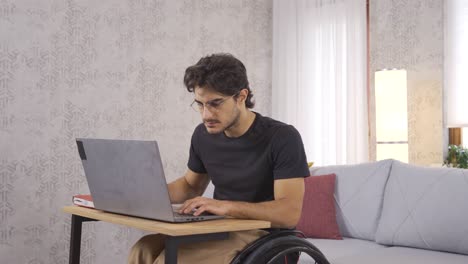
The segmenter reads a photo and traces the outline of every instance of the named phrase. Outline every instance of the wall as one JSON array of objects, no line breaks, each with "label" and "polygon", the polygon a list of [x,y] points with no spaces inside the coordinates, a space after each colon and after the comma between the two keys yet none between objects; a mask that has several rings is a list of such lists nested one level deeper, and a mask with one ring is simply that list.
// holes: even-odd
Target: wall
[{"label": "wall", "polygon": [[[78,193],[87,193],[88,189],[74,141],[74,137],[91,137],[159,140],[167,176],[172,180],[185,172],[190,136],[200,117],[188,107],[194,97],[184,89],[182,79],[185,68],[198,60],[201,56],[216,52],[231,52],[245,62],[257,104],[256,110],[268,116],[271,102],[271,22],[272,4],[270,0],[253,1],[247,0],[239,1],[107,0],[97,1],[51,0],[47,1],[23,0],[2,0],[0,4],[0,188],[0,263],[68,263],[70,217],[61,212],[61,206],[70,204],[72,195]],[[128,249],[144,233],[132,229],[100,223],[84,224],[81,263],[125,263]]]},{"label": "wall", "polygon": [[[374,99],[374,72],[380,69],[389,68],[403,68],[407,70],[408,78],[408,94],[409,158],[410,163],[427,165],[435,163],[442,164],[444,147],[446,143],[447,132],[443,125],[443,56],[444,52],[443,39],[443,0],[370,0],[370,54],[371,114],[375,110]],[[371,142],[375,142],[375,115],[371,115]],[[371,143],[371,159],[375,159],[375,145]]]}]

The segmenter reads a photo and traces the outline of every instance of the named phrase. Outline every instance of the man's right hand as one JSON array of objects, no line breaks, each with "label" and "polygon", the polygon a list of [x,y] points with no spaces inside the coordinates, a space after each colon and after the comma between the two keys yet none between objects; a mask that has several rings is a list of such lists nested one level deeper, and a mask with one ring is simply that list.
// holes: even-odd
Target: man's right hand
[{"label": "man's right hand", "polygon": [[184,176],[168,184],[169,193],[170,197],[172,203],[183,203],[187,200],[191,199],[198,196],[201,196],[204,192],[209,183],[210,180],[207,174],[203,174],[194,172],[188,169]]}]

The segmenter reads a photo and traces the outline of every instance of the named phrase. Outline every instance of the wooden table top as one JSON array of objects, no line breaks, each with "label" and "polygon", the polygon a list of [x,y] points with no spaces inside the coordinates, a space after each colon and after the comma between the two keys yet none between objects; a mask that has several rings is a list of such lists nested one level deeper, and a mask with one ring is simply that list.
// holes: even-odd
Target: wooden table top
[{"label": "wooden table top", "polygon": [[148,231],[174,236],[201,234],[224,232],[239,231],[266,228],[271,227],[271,223],[267,221],[259,220],[234,219],[232,218],[203,221],[198,222],[178,223],[170,223],[154,220],[111,213],[99,210],[77,206],[63,206],[63,211],[67,213],[102,221],[136,228]]}]

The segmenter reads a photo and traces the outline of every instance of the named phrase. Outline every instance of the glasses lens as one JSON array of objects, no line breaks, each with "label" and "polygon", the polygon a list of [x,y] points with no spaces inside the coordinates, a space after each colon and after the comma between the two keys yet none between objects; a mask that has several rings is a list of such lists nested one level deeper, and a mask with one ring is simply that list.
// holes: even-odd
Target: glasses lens
[{"label": "glasses lens", "polygon": [[225,100],[218,100],[220,101],[215,101],[206,103],[206,108],[207,106],[209,110],[217,110],[224,101]]},{"label": "glasses lens", "polygon": [[203,109],[203,105],[199,105],[198,103],[194,101],[190,106],[193,110],[197,112],[201,112]]}]

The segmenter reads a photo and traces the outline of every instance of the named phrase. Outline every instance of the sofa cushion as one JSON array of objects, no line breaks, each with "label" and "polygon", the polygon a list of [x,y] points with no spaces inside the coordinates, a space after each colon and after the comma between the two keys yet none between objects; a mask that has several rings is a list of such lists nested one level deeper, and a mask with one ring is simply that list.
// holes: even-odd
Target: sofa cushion
[{"label": "sofa cushion", "polygon": [[310,169],[311,175],[320,175],[333,173],[336,174],[335,205],[336,205],[337,221],[342,236],[370,240],[374,240],[379,218],[381,213],[381,209],[385,185],[388,177],[391,165],[393,160],[384,160],[382,161],[352,165],[344,165],[320,167],[313,167]]},{"label": "sofa cushion", "polygon": [[305,191],[301,217],[296,228],[304,233],[307,237],[335,239],[342,239],[336,220],[336,213],[334,201],[334,196],[336,174],[329,174],[312,177],[305,178]]},{"label": "sofa cushion", "polygon": [[331,261],[331,264],[408,264],[464,264],[468,263],[468,256],[464,255],[434,251],[402,247],[387,247],[389,248],[382,249],[370,250],[363,254],[346,257],[342,257]]},{"label": "sofa cushion", "polygon": [[[377,249],[386,248],[386,246],[380,245],[374,242],[358,239],[349,238],[343,237],[343,240],[319,239],[306,239],[313,244],[326,256],[329,261],[333,263],[334,260],[341,258],[345,258],[356,255],[365,254],[369,252]],[[311,258],[306,254],[301,254],[300,258],[298,263],[302,264],[309,263],[314,263]]]},{"label": "sofa cushion", "polygon": [[468,254],[468,170],[448,168],[433,168],[416,166],[394,161],[385,193],[383,210],[376,237],[376,241],[382,244],[414,247],[458,253]]}]

